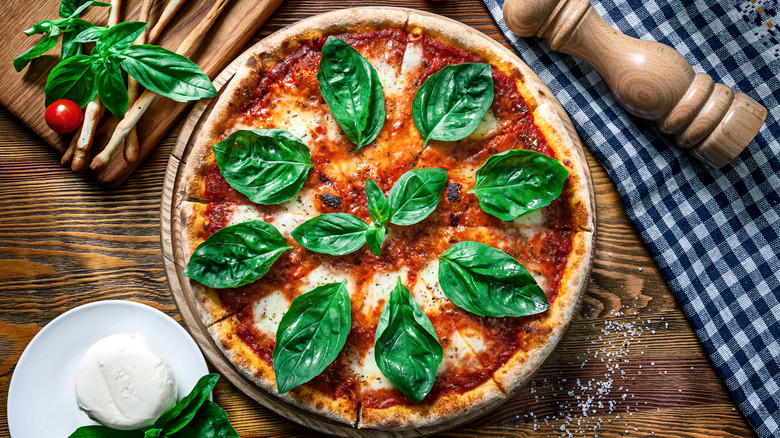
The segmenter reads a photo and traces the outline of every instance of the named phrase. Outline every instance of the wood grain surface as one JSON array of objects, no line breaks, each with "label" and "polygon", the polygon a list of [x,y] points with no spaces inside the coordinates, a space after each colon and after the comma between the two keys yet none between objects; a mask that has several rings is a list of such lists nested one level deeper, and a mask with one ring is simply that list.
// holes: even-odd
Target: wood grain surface
[{"label": "wood grain surface", "polygon": [[[17,73],[12,66],[13,58],[35,44],[41,36],[26,37],[22,32],[40,19],[57,17],[60,0],[37,0],[34,8],[27,7],[28,2],[24,0],[5,0],[0,18],[0,43],[4,48],[0,53],[0,75],[4,78],[0,85],[0,103],[8,109],[61,154],[66,149],[71,136],[57,134],[48,128],[44,120],[44,88],[49,71],[58,61],[59,45],[43,56],[35,60],[22,72]],[[206,74],[213,78],[236,56],[282,0],[230,0],[206,38],[198,44],[190,57]],[[113,186],[121,184],[154,149],[191,105],[156,96],[150,105],[148,112],[137,124],[140,144],[139,159],[135,164],[126,163],[120,147],[112,156],[107,167],[98,173],[90,172],[90,176],[101,184]],[[189,35],[206,15],[213,1],[209,0],[189,0],[183,5],[163,32],[157,44],[174,51]],[[115,118],[107,114],[98,128],[92,151],[99,152],[108,141],[116,123]],[[125,0],[119,17],[123,21],[134,21],[140,15],[141,0]],[[92,7],[85,11],[83,18],[99,25],[105,24],[108,8]],[[151,22],[155,23],[168,1],[156,1],[150,15]]]},{"label": "wood grain surface", "polygon": [[[587,151],[595,188],[599,228],[593,269],[584,304],[555,354],[527,388],[491,414],[444,434],[453,437],[525,437],[566,436],[741,437],[754,435],[703,351],[692,330],[624,212],[614,185],[602,168]],[[17,361],[26,345],[45,324],[63,312],[81,304],[107,299],[127,299],[148,304],[181,321],[167,285],[160,248],[160,202],[166,164],[180,127],[175,128],[120,189],[108,189],[56,165],[59,155],[5,110],[0,110],[0,437],[9,437],[6,414],[8,386]],[[223,378],[215,389],[214,400],[227,411],[241,437],[294,437],[315,436],[312,431],[287,420],[250,399]],[[383,5],[422,8],[463,22],[506,44],[480,0],[448,0],[437,3],[421,0],[365,1],[360,5]],[[296,20],[333,9],[355,6],[355,1],[287,0],[252,39],[252,43]]]}]

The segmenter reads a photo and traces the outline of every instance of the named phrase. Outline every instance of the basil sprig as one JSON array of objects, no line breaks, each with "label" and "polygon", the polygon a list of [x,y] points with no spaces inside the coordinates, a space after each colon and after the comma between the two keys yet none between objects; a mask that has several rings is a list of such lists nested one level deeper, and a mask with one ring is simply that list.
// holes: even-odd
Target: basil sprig
[{"label": "basil sprig", "polygon": [[371,226],[355,215],[344,213],[329,213],[320,215],[305,222],[292,231],[291,235],[301,246],[312,251],[333,255],[344,255],[356,251],[367,243],[371,251],[377,256],[381,256],[381,247],[387,232],[386,224],[390,223],[403,226],[415,224],[426,218],[438,205],[441,193],[447,181],[447,171],[438,168],[414,169],[402,175],[386,196],[376,182],[370,179],[366,180],[365,187]]},{"label": "basil sprig", "polygon": [[82,31],[94,25],[78,17],[87,8],[91,6],[110,6],[109,3],[96,1],[72,0],[65,0],[61,3],[59,13],[60,19],[54,20],[43,20],[35,23],[33,27],[23,32],[28,36],[39,34],[43,35],[36,45],[26,51],[13,60],[13,65],[17,72],[22,70],[35,58],[44,54],[56,45],[59,36],[62,35],[61,61],[81,52],[81,44],[75,41],[76,36]]},{"label": "basil sprig", "polygon": [[220,172],[231,187],[244,194],[253,202],[266,205],[282,203],[294,198],[305,182],[309,169],[313,167],[308,147],[297,137],[285,130],[268,129],[266,130],[241,130],[234,132],[212,147]]},{"label": "basil sprig", "polygon": [[230,423],[226,412],[217,405],[207,399],[219,379],[219,374],[209,374],[200,378],[190,393],[164,412],[146,432],[142,430],[118,430],[96,425],[80,427],[69,436],[69,438],[154,438],[160,437],[181,438],[239,438],[239,434],[235,430]]},{"label": "basil sprig", "polygon": [[184,275],[210,287],[217,288],[227,288],[240,286],[251,283],[263,276],[283,252],[294,247],[288,245],[279,231],[272,225],[259,220],[255,220],[225,227],[210,236],[198,246],[184,269]]},{"label": "basil sprig", "polygon": [[315,288],[296,297],[292,302],[288,310],[281,319],[276,336],[276,342],[273,352],[273,366],[279,393],[284,393],[312,379],[321,373],[328,365],[334,361],[345,344],[351,325],[351,305],[345,281],[338,283],[329,283]]},{"label": "basil sprig", "polygon": [[72,100],[82,107],[97,94],[108,110],[119,119],[123,118],[128,102],[126,91],[125,77],[128,73],[144,87],[158,94],[180,102],[216,96],[216,90],[209,79],[196,64],[185,57],[158,46],[148,45],[131,45],[148,24],[140,22],[123,22],[109,28],[88,28],[75,37],[74,42],[97,42],[89,55],[75,55],[62,60],[50,73],[45,87],[46,105],[63,98]]},{"label": "basil sprig", "polygon": [[430,140],[454,141],[462,139],[471,134],[477,127],[493,101],[494,88],[490,65],[483,63],[465,63],[446,66],[428,78],[415,94],[412,106],[412,115],[414,123],[424,139],[424,148]]},{"label": "basil sprig", "polygon": [[537,152],[524,150],[510,150],[492,156],[477,170],[475,187],[467,192],[476,195],[482,210],[502,220],[508,221],[530,212],[547,206],[562,193],[564,183],[568,175],[566,168],[553,158]]},{"label": "basil sprig", "polygon": [[321,93],[338,123],[352,142],[356,144],[356,151],[365,146],[377,137],[385,121],[385,105],[382,85],[376,71],[364,57],[347,43],[335,37],[329,37],[323,46],[321,59],[317,74]]},{"label": "basil sprig", "polygon": [[305,248],[315,252],[333,255],[345,255],[356,251],[366,243],[366,233],[370,226],[355,215],[344,213],[325,213],[308,220],[294,229],[291,233],[292,238]]},{"label": "basil sprig", "polygon": [[509,316],[513,317],[531,315],[544,312],[549,306],[546,296],[535,280],[522,264],[507,254],[486,244],[470,241],[463,241],[455,244],[439,256],[438,278],[444,294],[457,306],[481,316],[491,316],[498,317]]},{"label": "basil sprig", "polygon": [[389,299],[384,305],[376,331],[374,345],[376,362],[381,372],[406,395],[416,403],[420,402],[430,391],[434,383],[438,368],[443,359],[443,350],[431,322],[403,284],[399,276],[397,286],[391,291]]}]

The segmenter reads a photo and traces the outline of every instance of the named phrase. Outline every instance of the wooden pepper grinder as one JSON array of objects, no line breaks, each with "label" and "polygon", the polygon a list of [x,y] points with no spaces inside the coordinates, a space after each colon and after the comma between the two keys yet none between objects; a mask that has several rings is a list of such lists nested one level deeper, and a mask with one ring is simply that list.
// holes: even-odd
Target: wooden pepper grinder
[{"label": "wooden pepper grinder", "polygon": [[656,122],[663,133],[673,135],[676,143],[713,168],[720,168],[737,156],[757,134],[767,115],[767,109],[742,92],[734,93],[727,85],[715,84],[710,75],[695,73],[684,57],[671,47],[658,43],[631,38],[611,28],[592,8],[589,0],[506,0],[503,10],[505,21],[510,30],[523,37],[537,36],[547,39],[552,50],[574,55],[594,67],[603,78],[621,105],[632,114]]}]

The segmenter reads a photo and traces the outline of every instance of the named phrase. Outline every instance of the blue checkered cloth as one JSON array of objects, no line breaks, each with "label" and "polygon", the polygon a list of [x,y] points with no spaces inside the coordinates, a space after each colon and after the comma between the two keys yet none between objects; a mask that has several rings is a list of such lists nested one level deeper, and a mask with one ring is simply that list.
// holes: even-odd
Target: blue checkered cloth
[{"label": "blue checkered cloth", "polygon": [[613,27],[632,37],[660,42],[676,48],[698,72],[704,72],[737,91],[743,91],[768,108],[768,117],[757,137],[740,156],[720,170],[712,170],[678,148],[651,123],[630,115],[622,109],[594,69],[572,56],[552,52],[545,40],[519,37],[508,31],[502,16],[503,0],[483,0],[509,42],[549,87],[569,113],[581,137],[614,180],[628,214],[639,232],[711,359],[753,428],[760,437],[780,436],[780,202],[780,81],[780,50],[778,26],[777,0],[665,0],[591,0],[595,11]]}]

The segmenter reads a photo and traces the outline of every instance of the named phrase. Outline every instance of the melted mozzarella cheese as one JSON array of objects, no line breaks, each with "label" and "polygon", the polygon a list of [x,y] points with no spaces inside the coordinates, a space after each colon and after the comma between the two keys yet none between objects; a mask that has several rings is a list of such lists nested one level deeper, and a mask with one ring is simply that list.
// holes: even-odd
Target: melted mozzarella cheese
[{"label": "melted mozzarella cheese", "polygon": [[277,331],[280,321],[282,317],[289,307],[290,303],[284,295],[280,291],[276,291],[255,302],[253,309],[254,319],[254,325],[259,331],[274,337]]},{"label": "melted mozzarella cheese", "polygon": [[262,220],[262,217],[259,212],[254,206],[250,205],[236,205],[233,210],[229,220],[228,225],[233,225],[254,220]]},{"label": "melted mozzarella cheese", "polygon": [[362,387],[370,390],[374,390],[386,388],[395,388],[395,385],[387,378],[383,375],[376,362],[375,352],[373,347],[371,347],[364,358],[362,366],[358,365],[356,370],[356,375],[359,377]]}]

